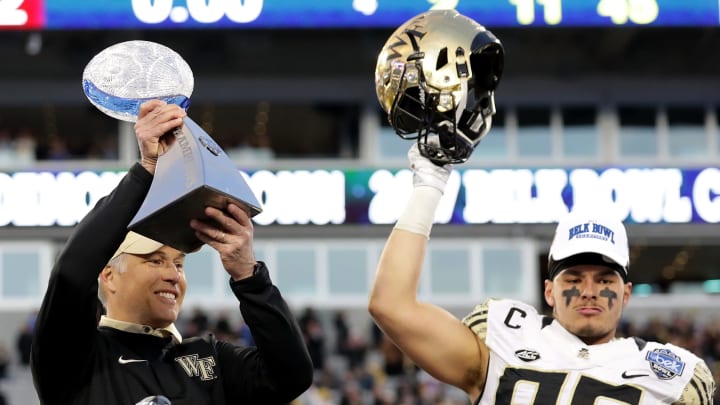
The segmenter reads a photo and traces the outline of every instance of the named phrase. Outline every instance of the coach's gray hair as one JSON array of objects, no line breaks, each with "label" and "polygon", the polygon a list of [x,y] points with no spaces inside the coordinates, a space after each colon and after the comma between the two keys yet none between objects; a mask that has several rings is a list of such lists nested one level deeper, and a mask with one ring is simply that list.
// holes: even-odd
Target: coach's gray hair
[{"label": "coach's gray hair", "polygon": [[[125,263],[125,254],[123,253],[110,260],[107,265],[109,266],[113,266],[117,271],[121,273],[126,270]],[[104,307],[107,307],[105,294],[101,285],[100,276],[98,276],[98,298]]]}]

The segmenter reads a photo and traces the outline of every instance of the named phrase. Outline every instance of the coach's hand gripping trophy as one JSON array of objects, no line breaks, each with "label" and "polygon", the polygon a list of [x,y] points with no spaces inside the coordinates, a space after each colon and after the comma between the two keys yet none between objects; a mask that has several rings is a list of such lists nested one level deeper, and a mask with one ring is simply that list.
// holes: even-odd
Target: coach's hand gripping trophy
[{"label": "coach's hand gripping trophy", "polygon": [[437,169],[445,165],[465,162],[492,126],[492,117],[495,113],[494,92],[500,81],[504,64],[504,51],[500,41],[480,24],[454,10],[432,10],[413,17],[395,30],[385,44],[378,58],[375,73],[376,92],[379,101],[388,116],[389,122],[399,136],[405,139],[417,139],[417,148],[420,154],[435,164]]},{"label": "coach's hand gripping trophy", "polygon": [[[189,225],[190,219],[202,219],[205,206],[210,205],[223,210],[230,201],[245,208],[251,217],[261,212],[261,204],[231,160],[210,136],[187,115],[182,126],[173,131],[175,141],[167,152],[159,157],[152,185],[141,208],[129,225],[129,229],[155,240],[185,252],[193,251],[203,245]],[[84,93],[93,105],[109,116],[123,121],[136,122],[141,103],[156,98],[178,105],[187,110],[194,84],[193,73],[181,56],[165,46],[152,42],[135,40],[119,43],[104,49],[91,60],[84,70],[82,84]]]}]

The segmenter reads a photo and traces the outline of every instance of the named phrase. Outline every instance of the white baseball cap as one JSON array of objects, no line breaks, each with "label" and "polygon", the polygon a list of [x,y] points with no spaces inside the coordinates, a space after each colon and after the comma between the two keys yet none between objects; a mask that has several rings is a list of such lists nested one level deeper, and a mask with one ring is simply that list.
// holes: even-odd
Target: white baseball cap
[{"label": "white baseball cap", "polygon": [[[629,249],[626,228],[620,220],[606,213],[595,211],[591,212],[583,211],[573,211],[558,222],[550,249],[549,258],[551,262],[558,262],[579,254],[590,253],[599,254],[604,262],[613,263],[619,266],[623,279],[627,278],[629,263]],[[556,272],[551,269],[551,280]]]},{"label": "white baseball cap", "polygon": [[122,253],[139,254],[147,254],[152,253],[160,249],[164,244],[151,239],[130,230],[123,241],[110,260],[114,259]]}]

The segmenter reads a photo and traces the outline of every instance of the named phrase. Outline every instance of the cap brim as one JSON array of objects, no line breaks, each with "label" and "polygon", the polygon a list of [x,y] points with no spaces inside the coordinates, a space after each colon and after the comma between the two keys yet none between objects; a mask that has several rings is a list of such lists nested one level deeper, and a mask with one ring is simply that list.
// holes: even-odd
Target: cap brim
[{"label": "cap brim", "polygon": [[129,231],[120,246],[112,256],[111,260],[123,253],[138,254],[147,254],[155,252],[164,246],[164,244],[139,234],[132,231]]}]

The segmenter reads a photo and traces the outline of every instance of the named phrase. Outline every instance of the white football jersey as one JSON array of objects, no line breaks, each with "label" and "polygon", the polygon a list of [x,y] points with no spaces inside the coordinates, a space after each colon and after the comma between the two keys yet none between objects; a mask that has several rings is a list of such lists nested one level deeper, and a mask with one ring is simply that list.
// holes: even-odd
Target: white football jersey
[{"label": "white football jersey", "polygon": [[485,405],[496,404],[529,405],[549,404],[566,405],[614,405],[625,404],[642,405],[684,403],[680,397],[687,396],[686,387],[693,388],[692,394],[702,399],[699,403],[710,404],[713,390],[712,377],[694,378],[696,367],[708,369],[699,358],[685,349],[669,344],[647,342],[634,338],[615,339],[605,344],[587,345],[551,318],[540,315],[532,306],[514,300],[489,300],[473,309],[475,310],[462,321],[484,340],[490,352],[489,368],[484,389],[478,404]]}]

